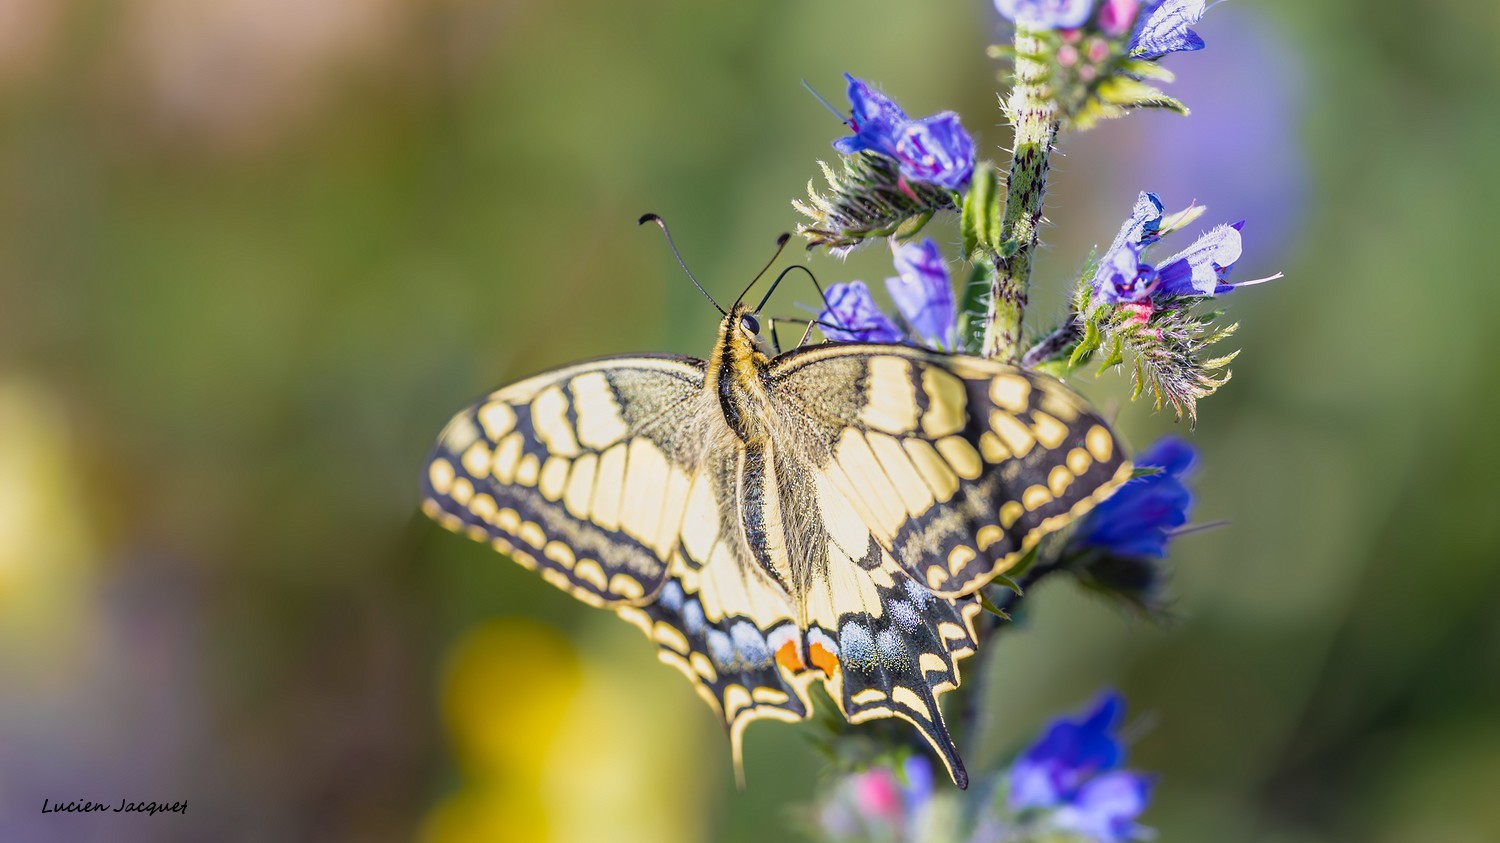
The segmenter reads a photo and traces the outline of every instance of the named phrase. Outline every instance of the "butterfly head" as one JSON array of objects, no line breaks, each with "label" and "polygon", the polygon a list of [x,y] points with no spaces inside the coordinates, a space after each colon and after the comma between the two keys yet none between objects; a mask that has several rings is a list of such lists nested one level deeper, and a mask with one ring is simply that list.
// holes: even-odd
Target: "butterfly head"
[{"label": "butterfly head", "polygon": [[720,332],[721,354],[725,362],[747,374],[769,362],[769,347],[761,332],[761,322],[757,314],[744,304],[736,304],[730,308],[723,321]]}]

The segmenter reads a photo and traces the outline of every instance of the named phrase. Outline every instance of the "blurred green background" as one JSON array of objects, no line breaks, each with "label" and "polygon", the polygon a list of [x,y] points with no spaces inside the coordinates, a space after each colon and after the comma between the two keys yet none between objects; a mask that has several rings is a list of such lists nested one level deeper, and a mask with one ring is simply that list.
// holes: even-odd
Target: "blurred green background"
[{"label": "blurred green background", "polygon": [[[706,354],[717,320],[636,215],[661,212],[710,290],[729,296],[760,266],[841,126],[800,88],[803,77],[840,102],[845,69],[880,84],[915,115],[957,109],[991,157],[1007,142],[984,49],[1002,30],[986,0],[623,4],[597,0],[0,0],[0,838],[9,841],[781,840],[815,790],[821,765],[802,726],[756,725],[747,737],[747,792],[736,791],[720,725],[636,631],[415,514],[419,461],[445,419],[478,392],[545,366],[632,349]],[[1163,776],[1147,820],[1168,841],[1479,843],[1500,838],[1500,448],[1496,448],[1500,296],[1492,254],[1500,176],[1500,6],[1479,2],[1245,1],[1212,9],[1201,28],[1209,49],[1166,59],[1195,117],[1142,113],[1061,144],[1031,325],[1045,328],[1093,243],[1108,242],[1139,188],[1160,191],[1171,208],[1206,201],[1210,221],[1250,218],[1240,279],[1285,270],[1287,279],[1232,296],[1245,354],[1190,436],[1203,452],[1197,519],[1234,522],[1176,544],[1173,620],[1152,626],[1057,585],[1037,593],[1028,623],[982,656],[998,660],[983,767],[1106,684],[1123,689],[1138,720],[1132,766]],[[1182,425],[1128,402],[1119,378],[1080,381],[1138,446]],[[186,816],[40,815],[42,799],[190,801]],[[889,257],[876,247],[845,261],[806,258],[824,281],[884,278]],[[784,314],[812,298],[800,288],[781,296]]]}]

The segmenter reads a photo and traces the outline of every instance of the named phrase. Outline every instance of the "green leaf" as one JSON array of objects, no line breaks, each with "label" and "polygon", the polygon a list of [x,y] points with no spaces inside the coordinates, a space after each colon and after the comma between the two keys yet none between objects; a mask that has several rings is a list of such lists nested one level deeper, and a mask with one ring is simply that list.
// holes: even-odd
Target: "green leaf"
[{"label": "green leaf", "polygon": [[[1007,573],[1012,577],[1018,579],[1028,571],[1035,563],[1039,557],[1040,545],[1032,547],[1020,560],[1011,567]],[[1010,587],[1015,591],[1018,596],[1022,594],[1020,587],[1007,578],[997,576],[996,580],[1005,579],[1010,583]]]},{"label": "green leaf", "polygon": [[998,252],[1002,217],[1001,186],[997,169],[991,162],[982,161],[975,167],[969,191],[963,205],[961,223],[964,251],[970,260],[979,261]]},{"label": "green leaf", "polygon": [[991,600],[985,592],[982,590],[977,593],[979,603],[984,610],[1007,621],[1011,620],[1011,616],[995,604]]},{"label": "green leaf", "polygon": [[978,355],[982,349],[985,321],[993,267],[987,263],[974,263],[962,292],[957,325],[957,335],[960,346],[966,353]]}]

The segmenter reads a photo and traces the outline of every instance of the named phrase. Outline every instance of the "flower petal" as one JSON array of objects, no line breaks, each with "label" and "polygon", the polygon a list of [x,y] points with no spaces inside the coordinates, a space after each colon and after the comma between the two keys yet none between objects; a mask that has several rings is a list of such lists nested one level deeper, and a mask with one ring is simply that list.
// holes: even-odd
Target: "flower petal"
[{"label": "flower petal", "polygon": [[848,82],[847,94],[852,107],[849,125],[855,131],[855,135],[834,141],[834,149],[846,155],[868,150],[895,157],[897,134],[908,121],[906,113],[889,98],[861,80],[846,73],[845,77]]},{"label": "flower petal", "polygon": [[1051,819],[1054,827],[1087,837],[1100,843],[1122,843],[1141,838],[1146,830],[1137,825],[1135,821],[1148,805],[1150,793],[1154,781],[1152,777],[1126,771],[1117,771],[1099,776],[1084,784],[1073,803],[1057,811]]},{"label": "flower petal", "polygon": [[886,278],[887,289],[897,308],[914,334],[931,347],[941,350],[953,350],[956,342],[956,309],[951,279],[937,244],[930,238],[918,243],[906,243],[894,248],[893,262],[900,277]]},{"label": "flower petal", "polygon": [[1188,523],[1193,497],[1183,479],[1196,461],[1196,450],[1183,440],[1168,436],[1137,457],[1137,465],[1162,468],[1160,473],[1131,479],[1112,496],[1101,503],[1083,519],[1073,537],[1074,543],[1086,547],[1096,547],[1119,556],[1163,558],[1174,531]]},{"label": "flower petal", "polygon": [[995,0],[995,7],[1002,16],[1018,25],[1034,29],[1069,29],[1082,26],[1093,12],[1094,0]]},{"label": "flower petal", "polygon": [[894,156],[899,162],[902,175],[911,180],[935,184],[953,190],[960,190],[970,182],[974,165],[974,145],[972,139],[962,127],[958,115],[953,112],[945,112],[906,124],[901,129],[895,143]]},{"label": "flower petal", "polygon": [[1055,806],[1072,800],[1083,783],[1096,774],[1114,769],[1123,761],[1124,748],[1111,734],[1123,712],[1124,700],[1116,693],[1110,692],[1101,696],[1094,708],[1080,719],[1060,718],[1054,720],[1041,738],[1018,757],[1011,767],[1009,801],[1013,809]]},{"label": "flower petal", "polygon": [[1149,59],[1158,58],[1172,52],[1201,50],[1205,47],[1205,41],[1188,27],[1198,24],[1206,10],[1206,0],[1163,0],[1159,4],[1145,13],[1129,45],[1129,51],[1136,56]]},{"label": "flower petal", "polygon": [[1214,295],[1225,275],[1240,258],[1242,251],[1242,242],[1239,225],[1219,225],[1204,234],[1189,247],[1162,262],[1159,269],[1161,277],[1158,293],[1164,295]]},{"label": "flower petal", "polygon": [[816,316],[824,335],[830,340],[846,342],[900,343],[906,337],[875,304],[868,288],[861,280],[842,284],[834,284],[827,289],[827,307]]}]

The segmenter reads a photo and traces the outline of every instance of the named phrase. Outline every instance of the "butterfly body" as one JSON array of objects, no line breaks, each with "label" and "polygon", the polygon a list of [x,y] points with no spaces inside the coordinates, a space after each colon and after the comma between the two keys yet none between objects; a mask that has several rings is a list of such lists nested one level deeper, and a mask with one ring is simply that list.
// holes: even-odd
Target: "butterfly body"
[{"label": "butterfly body", "polygon": [[1109,428],[1070,390],[1052,378],[982,359],[883,344],[829,343],[768,356],[743,307],[726,314],[710,359],[646,355],[606,358],[554,370],[494,391],[454,417],[438,439],[424,477],[424,510],[444,526],[490,544],[587,603],[609,607],[644,631],[726,722],[738,763],[742,729],[757,717],[803,720],[811,714],[810,684],[821,680],[851,722],[895,716],[915,724],[962,786],[967,777],[942,720],[937,697],[959,684],[957,660],[973,652],[976,591],[1050,533],[1082,514],[1129,476],[1130,466]]}]

